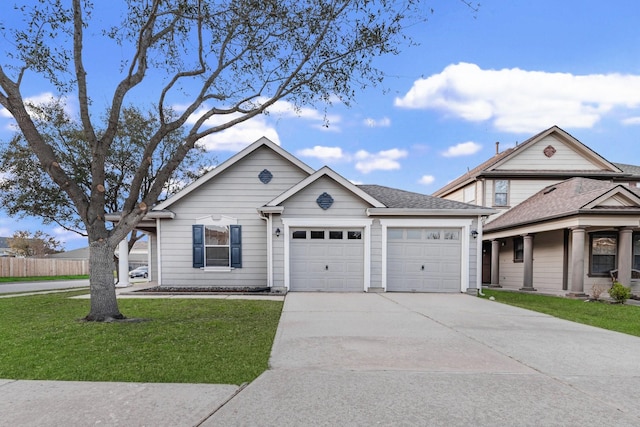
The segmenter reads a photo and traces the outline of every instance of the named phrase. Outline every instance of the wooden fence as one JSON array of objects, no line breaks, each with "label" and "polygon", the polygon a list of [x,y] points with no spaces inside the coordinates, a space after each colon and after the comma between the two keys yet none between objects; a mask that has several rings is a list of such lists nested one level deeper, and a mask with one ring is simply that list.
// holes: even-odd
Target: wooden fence
[{"label": "wooden fence", "polygon": [[0,257],[0,277],[24,277],[47,276],[89,275],[89,260],[44,259],[42,258],[24,258]]}]

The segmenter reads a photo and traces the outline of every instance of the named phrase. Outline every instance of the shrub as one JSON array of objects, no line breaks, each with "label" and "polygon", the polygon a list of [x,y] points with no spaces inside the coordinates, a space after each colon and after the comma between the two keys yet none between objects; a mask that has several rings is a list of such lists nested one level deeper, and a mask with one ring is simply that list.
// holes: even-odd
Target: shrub
[{"label": "shrub", "polygon": [[609,291],[609,295],[617,302],[623,304],[626,300],[630,298],[631,294],[631,290],[627,287],[618,282],[615,282]]}]

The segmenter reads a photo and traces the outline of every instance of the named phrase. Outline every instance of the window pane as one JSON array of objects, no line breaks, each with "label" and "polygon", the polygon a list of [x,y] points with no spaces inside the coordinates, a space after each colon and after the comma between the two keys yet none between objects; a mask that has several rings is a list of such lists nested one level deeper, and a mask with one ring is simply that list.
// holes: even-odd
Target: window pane
[{"label": "window pane", "polygon": [[311,231],[311,239],[324,239],[324,231]]},{"label": "window pane", "polygon": [[506,206],[507,204],[507,194],[505,193],[496,193],[495,196],[495,200],[494,204],[497,206]]},{"label": "window pane", "polygon": [[506,194],[508,190],[508,181],[506,180],[496,180],[495,183],[495,187],[494,191],[496,194],[499,193],[504,193]]},{"label": "window pane", "polygon": [[205,245],[229,245],[229,232],[227,227],[223,226],[205,226]]},{"label": "window pane", "polygon": [[616,255],[616,244],[617,246],[616,238],[611,236],[606,237],[594,237],[592,244],[592,251],[593,255]]},{"label": "window pane", "polygon": [[440,232],[439,230],[431,231],[427,230],[426,233],[425,238],[428,240],[439,240],[440,238]]},{"label": "window pane", "polygon": [[455,230],[445,230],[444,233],[444,239],[447,240],[459,240],[459,231]]},{"label": "window pane", "polygon": [[343,238],[343,231],[330,231],[329,234],[329,239],[335,239],[342,240]]},{"label": "window pane", "polygon": [[347,234],[349,240],[360,240],[362,237],[362,232],[360,231],[348,231]]},{"label": "window pane", "polygon": [[601,274],[605,275],[609,273],[609,271],[616,268],[617,240],[617,236],[613,234],[603,234],[595,234],[591,236],[591,274]]},{"label": "window pane", "polygon": [[402,240],[403,238],[403,229],[392,228],[388,228],[388,239],[393,240]]},{"label": "window pane", "polygon": [[523,261],[524,259],[524,243],[523,238],[514,238],[513,242],[514,248],[514,261]]},{"label": "window pane", "polygon": [[229,267],[229,247],[206,247],[206,260],[205,267]]},{"label": "window pane", "polygon": [[640,234],[635,234],[633,237],[633,264],[632,268],[640,270]]},{"label": "window pane", "polygon": [[298,230],[293,232],[292,237],[294,239],[306,239],[306,231],[302,230],[303,231]]},{"label": "window pane", "polygon": [[508,200],[508,180],[495,180],[494,183],[494,206],[507,206]]},{"label": "window pane", "polygon": [[615,269],[615,255],[594,255],[592,259],[592,273],[598,273],[607,274],[610,270]]},{"label": "window pane", "polygon": [[407,229],[407,239],[419,240],[422,239],[422,230],[420,229]]}]

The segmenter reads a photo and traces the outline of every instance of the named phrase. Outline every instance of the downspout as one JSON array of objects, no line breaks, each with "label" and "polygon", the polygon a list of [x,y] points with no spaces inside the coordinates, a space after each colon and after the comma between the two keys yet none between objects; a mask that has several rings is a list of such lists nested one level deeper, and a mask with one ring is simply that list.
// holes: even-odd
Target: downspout
[{"label": "downspout", "polygon": [[260,212],[260,218],[266,221],[267,253],[267,286],[271,289],[273,285],[273,259],[272,261],[273,253],[273,238],[271,230],[272,230],[272,215],[270,212],[267,217],[263,212]]},{"label": "downspout", "polygon": [[478,216],[477,233],[478,231],[477,240],[477,246],[476,277],[478,292],[478,296],[486,296],[482,291],[482,251],[483,243],[482,216]]}]

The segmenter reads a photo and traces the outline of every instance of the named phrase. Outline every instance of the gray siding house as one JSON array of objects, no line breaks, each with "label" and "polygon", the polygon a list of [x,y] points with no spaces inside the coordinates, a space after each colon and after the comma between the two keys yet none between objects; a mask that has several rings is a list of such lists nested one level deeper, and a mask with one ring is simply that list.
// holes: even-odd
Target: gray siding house
[{"label": "gray siding house", "polygon": [[375,185],[355,185],[328,167],[314,170],[268,139],[262,138],[217,167],[183,190],[152,209],[139,228],[150,235],[151,280],[168,287],[267,288],[275,292],[300,291],[365,292],[403,291],[408,292],[475,292],[480,286],[482,219],[495,211],[484,207]]}]

